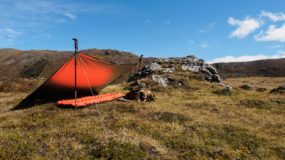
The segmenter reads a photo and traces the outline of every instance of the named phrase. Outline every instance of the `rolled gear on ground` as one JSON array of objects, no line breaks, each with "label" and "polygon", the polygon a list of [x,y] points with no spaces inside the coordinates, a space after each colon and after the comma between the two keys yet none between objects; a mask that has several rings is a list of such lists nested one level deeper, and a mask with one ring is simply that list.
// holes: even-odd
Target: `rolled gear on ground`
[{"label": "rolled gear on ground", "polygon": [[114,100],[121,97],[125,96],[124,94],[120,93],[107,93],[105,94],[93,96],[89,96],[75,99],[61,100],[56,102],[57,105],[60,106],[67,106],[80,107],[84,107],[97,103],[97,104],[100,103]]}]

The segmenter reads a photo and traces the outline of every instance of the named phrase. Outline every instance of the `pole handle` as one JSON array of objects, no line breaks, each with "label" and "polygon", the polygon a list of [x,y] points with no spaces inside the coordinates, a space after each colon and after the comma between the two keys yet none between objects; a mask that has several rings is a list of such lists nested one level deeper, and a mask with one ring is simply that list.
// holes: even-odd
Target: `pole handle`
[{"label": "pole handle", "polygon": [[143,55],[143,53],[140,57],[139,62],[140,63],[142,59]]},{"label": "pole handle", "polygon": [[77,38],[75,38],[71,39],[74,40],[75,53],[76,52],[78,51],[78,42]]}]

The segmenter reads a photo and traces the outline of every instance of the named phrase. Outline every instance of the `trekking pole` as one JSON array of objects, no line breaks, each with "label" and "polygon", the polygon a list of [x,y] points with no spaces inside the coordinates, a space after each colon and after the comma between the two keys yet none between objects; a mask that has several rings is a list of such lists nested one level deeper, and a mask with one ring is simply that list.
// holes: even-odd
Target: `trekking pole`
[{"label": "trekking pole", "polygon": [[75,99],[75,107],[77,107],[77,81],[76,74],[77,66],[76,68],[77,64],[77,60],[78,46],[78,40],[75,38],[71,39],[74,40],[74,44],[75,50],[74,54],[75,56],[75,85],[74,89]]},{"label": "trekking pole", "polygon": [[138,72],[139,72],[142,59],[143,55],[141,55],[139,60],[139,64],[138,69],[136,75],[135,80],[137,80]]}]

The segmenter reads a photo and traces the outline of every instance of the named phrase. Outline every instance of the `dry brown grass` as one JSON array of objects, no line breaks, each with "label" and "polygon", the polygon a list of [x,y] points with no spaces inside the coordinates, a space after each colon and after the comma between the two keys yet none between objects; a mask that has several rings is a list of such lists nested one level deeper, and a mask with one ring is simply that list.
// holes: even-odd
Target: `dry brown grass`
[{"label": "dry brown grass", "polygon": [[[269,90],[285,83],[285,78],[255,78],[228,79],[223,82],[236,88],[230,94],[216,91],[224,89],[217,85],[190,79],[186,85],[196,87],[193,89],[169,88],[165,91],[155,91],[157,100],[149,103],[125,102],[116,101],[99,104],[108,134],[103,133],[95,106],[90,106],[79,110],[57,108],[53,103],[33,107],[25,110],[7,111],[28,94],[0,93],[0,159],[94,159],[98,158],[109,159],[227,159],[285,159],[285,94],[268,94]],[[268,88],[267,92],[247,91],[237,88],[243,84],[250,84],[257,88],[259,87]],[[124,89],[128,84],[110,86],[101,92],[120,92],[127,93]]]}]

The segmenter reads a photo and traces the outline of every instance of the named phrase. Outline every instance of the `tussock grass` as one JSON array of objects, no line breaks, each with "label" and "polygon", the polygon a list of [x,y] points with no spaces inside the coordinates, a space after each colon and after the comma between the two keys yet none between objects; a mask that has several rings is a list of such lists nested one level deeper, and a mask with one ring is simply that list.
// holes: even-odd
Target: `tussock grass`
[{"label": "tussock grass", "polygon": [[[107,133],[104,132],[98,118],[98,114],[95,106],[91,106],[81,109],[62,109],[51,103],[41,105],[28,109],[13,111],[7,111],[28,94],[26,93],[0,92],[0,159],[122,159],[285,159],[285,106],[283,94],[270,94],[269,91],[281,84],[285,84],[285,78],[266,78],[256,77],[254,78],[244,78],[228,79],[223,82],[232,86],[234,90],[226,91],[218,85],[196,80],[186,80],[181,88],[170,87],[162,89],[155,85],[154,93],[158,99],[153,102],[138,103],[134,101],[128,102],[115,101],[99,104]],[[101,92],[119,92],[126,93],[128,84],[113,85],[106,88]],[[242,90],[238,87],[244,84],[250,84],[256,88],[260,87],[268,89],[264,92]]]}]

